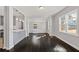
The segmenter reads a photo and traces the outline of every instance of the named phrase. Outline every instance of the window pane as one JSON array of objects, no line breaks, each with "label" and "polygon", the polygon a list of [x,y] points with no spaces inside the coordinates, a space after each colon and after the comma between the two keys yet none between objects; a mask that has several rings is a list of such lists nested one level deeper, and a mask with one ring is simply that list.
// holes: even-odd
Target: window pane
[{"label": "window pane", "polygon": [[61,31],[65,32],[66,31],[66,27],[65,16],[64,16],[62,17],[61,18]]},{"label": "window pane", "polygon": [[21,20],[21,29],[23,29],[23,22]]},{"label": "window pane", "polygon": [[13,16],[13,26],[16,26],[16,16]]},{"label": "window pane", "polygon": [[68,15],[68,32],[71,33],[76,33],[76,28],[77,24],[76,26],[77,22],[76,24],[77,17],[77,13],[75,12],[74,12]]},{"label": "window pane", "polygon": [[3,22],[4,22],[3,16],[0,16],[0,25],[3,26]]}]

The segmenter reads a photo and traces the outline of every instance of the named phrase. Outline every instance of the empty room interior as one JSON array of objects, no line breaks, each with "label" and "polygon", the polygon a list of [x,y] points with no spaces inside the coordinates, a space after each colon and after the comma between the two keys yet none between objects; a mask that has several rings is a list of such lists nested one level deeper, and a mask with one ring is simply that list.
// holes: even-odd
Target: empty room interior
[{"label": "empty room interior", "polygon": [[0,52],[79,52],[79,6],[0,6]]}]

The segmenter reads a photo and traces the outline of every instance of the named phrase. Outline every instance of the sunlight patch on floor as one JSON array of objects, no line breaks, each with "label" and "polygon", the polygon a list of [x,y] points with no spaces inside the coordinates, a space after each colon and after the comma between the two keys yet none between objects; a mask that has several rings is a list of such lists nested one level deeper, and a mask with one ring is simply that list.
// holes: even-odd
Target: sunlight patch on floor
[{"label": "sunlight patch on floor", "polygon": [[63,47],[59,45],[56,45],[56,47],[54,49],[55,52],[67,52],[67,50]]}]

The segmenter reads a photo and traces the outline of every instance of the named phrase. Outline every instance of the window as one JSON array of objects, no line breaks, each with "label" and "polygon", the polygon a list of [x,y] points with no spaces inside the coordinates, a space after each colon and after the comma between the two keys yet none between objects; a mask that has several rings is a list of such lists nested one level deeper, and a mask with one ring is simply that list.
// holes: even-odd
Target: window
[{"label": "window", "polygon": [[24,30],[24,15],[22,13],[15,9],[13,9],[13,30],[19,31],[20,30]]},{"label": "window", "polygon": [[18,23],[18,27],[19,29],[23,29],[23,23],[24,25],[23,21],[19,20]]},{"label": "window", "polygon": [[78,13],[74,12],[68,15],[68,32],[71,33],[76,33],[77,27],[77,14]]},{"label": "window", "polygon": [[63,32],[67,31],[65,30],[66,28],[66,21],[65,23],[66,19],[65,21],[65,16],[62,16],[61,19],[61,23],[60,21],[61,26],[60,30]]},{"label": "window", "polygon": [[64,32],[76,34],[77,32],[77,10],[73,10],[75,11],[72,11],[64,15],[59,18],[59,24],[60,26],[59,27],[61,32]]},{"label": "window", "polygon": [[16,26],[16,16],[13,16],[13,26]]},{"label": "window", "polygon": [[37,24],[33,24],[34,27],[32,28],[37,29]]},{"label": "window", "polygon": [[0,17],[0,26],[3,26],[4,20],[3,18],[5,17],[1,16]]}]

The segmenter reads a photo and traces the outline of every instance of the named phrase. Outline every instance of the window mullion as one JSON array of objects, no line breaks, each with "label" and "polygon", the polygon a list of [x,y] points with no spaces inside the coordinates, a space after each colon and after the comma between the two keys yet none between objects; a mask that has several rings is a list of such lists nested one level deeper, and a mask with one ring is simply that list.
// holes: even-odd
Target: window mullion
[{"label": "window mullion", "polygon": [[66,32],[68,32],[68,15],[66,15]]}]

